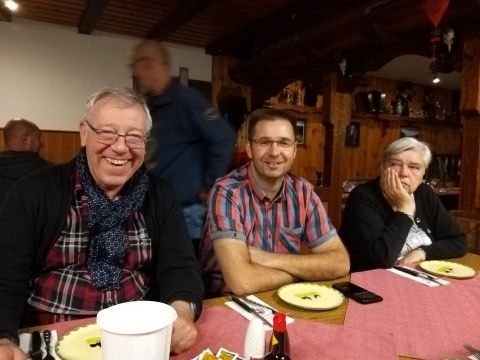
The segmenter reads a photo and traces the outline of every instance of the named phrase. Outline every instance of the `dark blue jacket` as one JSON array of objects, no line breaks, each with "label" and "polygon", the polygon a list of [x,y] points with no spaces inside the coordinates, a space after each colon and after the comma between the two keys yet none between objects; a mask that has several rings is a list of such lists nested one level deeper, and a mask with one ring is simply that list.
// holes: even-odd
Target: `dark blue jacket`
[{"label": "dark blue jacket", "polygon": [[147,168],[154,174],[169,182],[176,192],[177,197],[183,206],[200,202],[198,195],[201,191],[210,188],[215,179],[223,175],[227,169],[231,159],[235,142],[235,134],[233,129],[208,102],[201,94],[194,89],[172,82],[163,94],[150,97],[148,103],[153,121],[151,140],[148,147]]}]

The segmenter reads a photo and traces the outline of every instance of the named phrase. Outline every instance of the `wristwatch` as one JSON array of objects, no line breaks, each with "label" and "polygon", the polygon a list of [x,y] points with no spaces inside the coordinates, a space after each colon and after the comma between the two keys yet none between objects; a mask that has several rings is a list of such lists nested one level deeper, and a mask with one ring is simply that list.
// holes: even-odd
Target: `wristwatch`
[{"label": "wristwatch", "polygon": [[189,305],[191,310],[194,314],[194,320],[197,320],[200,314],[200,310],[199,306],[195,303],[193,302],[189,302]]}]

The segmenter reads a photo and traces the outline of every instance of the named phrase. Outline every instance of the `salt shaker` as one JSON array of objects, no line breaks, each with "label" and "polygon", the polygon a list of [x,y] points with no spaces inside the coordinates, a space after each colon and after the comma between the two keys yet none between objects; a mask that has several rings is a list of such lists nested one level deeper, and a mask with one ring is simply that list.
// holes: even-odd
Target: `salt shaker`
[{"label": "salt shaker", "polygon": [[265,335],[264,326],[261,320],[255,317],[250,320],[246,333],[245,337],[244,346],[244,358],[247,360],[260,360],[264,358],[265,352]]}]

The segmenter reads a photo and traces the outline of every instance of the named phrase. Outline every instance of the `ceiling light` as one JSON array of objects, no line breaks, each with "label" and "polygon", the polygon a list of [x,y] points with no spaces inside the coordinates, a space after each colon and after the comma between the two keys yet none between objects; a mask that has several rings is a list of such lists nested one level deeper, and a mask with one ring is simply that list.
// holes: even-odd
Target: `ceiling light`
[{"label": "ceiling light", "polygon": [[12,0],[5,0],[4,3],[5,6],[12,11],[16,11],[17,10],[19,6],[18,3]]},{"label": "ceiling light", "polygon": [[437,84],[440,82],[440,78],[437,76],[435,76],[432,81],[432,83]]}]

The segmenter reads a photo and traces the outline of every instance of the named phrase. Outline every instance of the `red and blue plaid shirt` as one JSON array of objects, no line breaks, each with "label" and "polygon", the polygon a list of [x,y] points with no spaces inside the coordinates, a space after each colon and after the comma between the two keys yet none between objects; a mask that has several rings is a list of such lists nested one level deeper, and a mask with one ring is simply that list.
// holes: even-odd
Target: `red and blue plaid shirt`
[{"label": "red and blue plaid shirt", "polygon": [[68,320],[81,316],[93,316],[100,310],[119,303],[143,299],[149,288],[149,279],[143,268],[152,260],[152,246],[151,239],[148,235],[145,221],[141,212],[135,212],[127,220],[127,230],[129,245],[129,250],[123,264],[123,275],[120,289],[103,291],[96,288],[92,283],[87,268],[87,263],[89,244],[89,233],[83,220],[88,210],[87,200],[82,189],[79,174],[77,170],[73,200],[63,230],[48,252],[41,275],[32,281],[32,293],[28,300],[31,314],[29,321],[40,324]]},{"label": "red and blue plaid shirt", "polygon": [[299,254],[301,242],[311,249],[324,243],[336,235],[336,230],[331,223],[320,199],[311,184],[303,179],[288,173],[284,178],[281,190],[275,198],[270,200],[262,189],[257,185],[249,165],[247,164],[233,171],[217,181],[211,190],[204,236],[202,241],[201,258],[207,294],[212,297],[230,292],[226,286],[219,266],[214,254],[212,243],[215,239],[228,238],[244,241],[248,246],[253,246],[266,251],[277,253],[288,253]]}]

